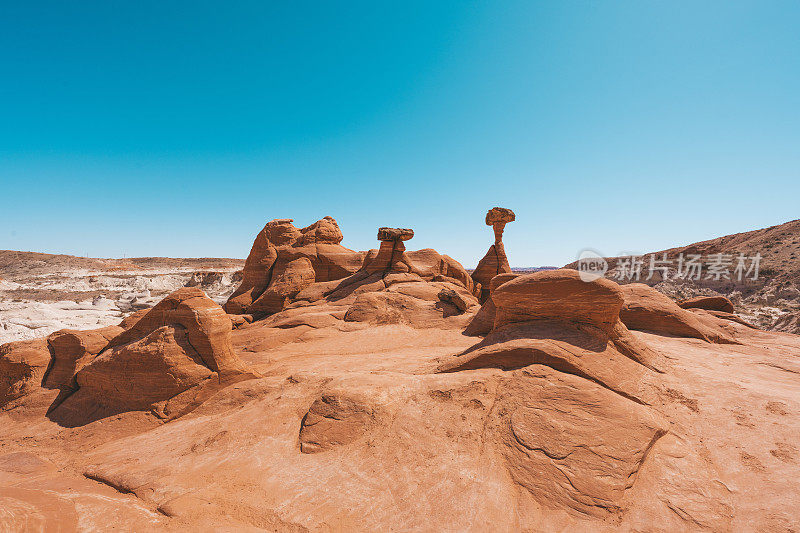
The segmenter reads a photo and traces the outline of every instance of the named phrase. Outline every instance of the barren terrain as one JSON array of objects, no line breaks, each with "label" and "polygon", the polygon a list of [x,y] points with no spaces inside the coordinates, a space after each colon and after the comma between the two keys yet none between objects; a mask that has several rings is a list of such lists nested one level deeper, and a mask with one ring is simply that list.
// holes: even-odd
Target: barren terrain
[{"label": "barren terrain", "polygon": [[[800,527],[800,416],[800,335],[754,328],[727,298],[701,298],[682,303],[646,285],[598,279],[587,283],[572,269],[511,273],[501,235],[514,213],[497,208],[486,215],[496,237],[478,267],[470,272],[449,256],[431,249],[408,250],[412,229],[380,228],[378,248],[362,252],[345,249],[337,223],[330,216],[302,229],[285,220],[272,220],[258,233],[245,264],[200,260],[181,271],[132,259],[134,277],[153,302],[109,326],[98,323],[0,346],[0,530],[104,531],[111,522],[123,530],[208,531],[797,531]],[[28,271],[8,274],[28,290],[85,292],[127,286],[108,264],[72,258],[84,274],[62,281],[35,282],[58,273]],[[215,270],[213,299],[193,270]],[[122,315],[133,310],[122,296],[108,299]]]}]

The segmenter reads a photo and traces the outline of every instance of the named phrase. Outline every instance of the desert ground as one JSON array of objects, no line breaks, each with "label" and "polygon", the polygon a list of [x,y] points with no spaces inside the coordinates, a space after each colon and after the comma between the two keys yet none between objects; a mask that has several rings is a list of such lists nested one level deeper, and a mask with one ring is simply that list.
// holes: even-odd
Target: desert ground
[{"label": "desert ground", "polygon": [[796,250],[800,241],[800,221],[679,248],[707,253],[766,250],[762,279],[740,286],[732,283],[614,280],[612,274],[587,281],[573,268],[514,273],[502,239],[505,225],[515,220],[511,210],[493,207],[486,215],[488,252],[473,270],[434,249],[412,250],[413,229],[379,228],[377,248],[365,252],[346,249],[338,223],[329,216],[301,229],[288,219],[271,220],[256,236],[247,259],[92,259],[13,252],[0,253],[0,479],[0,531],[473,531],[800,531],[800,336],[796,335],[798,299]]}]

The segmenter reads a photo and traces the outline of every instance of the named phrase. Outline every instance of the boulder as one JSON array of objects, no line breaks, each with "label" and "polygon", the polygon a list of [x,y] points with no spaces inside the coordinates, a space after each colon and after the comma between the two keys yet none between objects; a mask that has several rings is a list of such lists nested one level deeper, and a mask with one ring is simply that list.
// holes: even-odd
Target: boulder
[{"label": "boulder", "polygon": [[664,363],[662,356],[634,337],[620,320],[619,313],[624,301],[620,287],[612,281],[601,278],[588,282],[582,281],[577,270],[560,269],[518,276],[503,283],[501,278],[490,299],[496,308],[494,326],[484,340],[441,364],[439,372],[453,372],[483,368],[518,369],[538,364],[548,366],[561,372],[581,376],[636,402],[649,403],[654,397],[654,390],[650,383],[654,372],[660,372]]},{"label": "boulder", "polygon": [[143,338],[162,326],[180,325],[185,328],[188,341],[197,352],[205,365],[213,372],[219,373],[221,379],[255,375],[235,356],[231,343],[231,322],[221,307],[205,295],[203,291],[195,287],[185,287],[175,291],[152,308],[137,322],[129,329],[118,335],[109,342],[108,348],[120,346]]},{"label": "boulder", "polygon": [[0,345],[0,407],[13,400],[26,395],[40,387],[43,378],[50,362],[51,358],[45,338],[11,342]]},{"label": "boulder", "polygon": [[620,317],[622,321],[628,328],[662,334],[684,337],[698,338],[708,342],[724,344],[740,344],[733,336],[718,325],[710,320],[705,321],[698,315],[680,307],[670,298],[645,284],[633,283],[620,286],[624,297],[624,304],[620,312]]},{"label": "boulder", "polygon": [[467,327],[464,331],[464,334],[470,336],[483,336],[489,333],[494,326],[496,314],[496,308],[491,296],[495,289],[504,283],[517,277],[519,274],[511,273],[499,274],[492,278],[489,287],[490,292],[488,297]]},{"label": "boulder", "polygon": [[317,453],[354,442],[367,434],[370,427],[374,421],[373,410],[355,398],[340,394],[327,393],[315,400],[301,421],[301,428],[299,436],[300,448],[301,453]]},{"label": "boulder", "polygon": [[453,289],[443,288],[438,294],[438,299],[443,302],[449,303],[458,309],[462,313],[468,309],[469,303]]},{"label": "boulder", "polygon": [[702,309],[714,311],[720,311],[728,313],[734,313],[734,307],[731,301],[727,298],[723,296],[698,296],[678,302],[678,305],[684,309]]},{"label": "boulder", "polygon": [[497,309],[495,323],[496,328],[510,323],[534,320],[555,320],[595,327],[608,335],[613,329],[619,317],[619,312],[623,303],[623,297],[619,285],[612,281],[601,278],[588,282],[583,281],[577,270],[559,269],[519,276],[504,283],[495,289],[491,296]]}]

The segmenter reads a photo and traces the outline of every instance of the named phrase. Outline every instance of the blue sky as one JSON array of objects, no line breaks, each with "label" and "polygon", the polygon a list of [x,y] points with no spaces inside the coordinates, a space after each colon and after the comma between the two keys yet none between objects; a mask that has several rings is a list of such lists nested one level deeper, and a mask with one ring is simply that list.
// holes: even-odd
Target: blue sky
[{"label": "blue sky", "polygon": [[654,250],[784,222],[800,216],[800,2],[684,1],[552,2],[153,2],[0,2],[0,248],[107,257],[152,255],[246,257],[255,234],[269,219],[289,217],[300,227],[329,214],[339,220],[347,246],[358,250],[375,247],[378,226],[412,227],[417,232],[409,248],[433,247],[473,267],[492,241],[493,232],[482,223],[486,209],[496,205],[513,208],[518,220],[506,228],[505,244],[513,266],[558,265],[572,261],[582,248],[593,247],[607,254]]}]

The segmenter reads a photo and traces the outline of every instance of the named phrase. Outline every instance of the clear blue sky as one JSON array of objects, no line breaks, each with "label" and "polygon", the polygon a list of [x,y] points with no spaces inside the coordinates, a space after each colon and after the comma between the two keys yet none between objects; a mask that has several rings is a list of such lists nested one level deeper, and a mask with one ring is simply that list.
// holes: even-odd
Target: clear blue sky
[{"label": "clear blue sky", "polygon": [[471,266],[484,254],[494,235],[482,222],[486,209],[496,205],[514,208],[518,220],[507,227],[505,241],[513,266],[567,264],[585,246],[607,253],[653,250],[783,222],[800,216],[800,1],[641,1],[578,2],[553,0],[548,2],[269,2],[265,1],[1,2],[0,21],[0,248],[108,257],[144,255],[245,257],[256,233],[268,219],[290,217],[299,227],[329,214],[339,220],[347,246],[358,250],[375,247],[378,226],[412,227],[417,232],[409,248],[435,247]]}]

